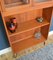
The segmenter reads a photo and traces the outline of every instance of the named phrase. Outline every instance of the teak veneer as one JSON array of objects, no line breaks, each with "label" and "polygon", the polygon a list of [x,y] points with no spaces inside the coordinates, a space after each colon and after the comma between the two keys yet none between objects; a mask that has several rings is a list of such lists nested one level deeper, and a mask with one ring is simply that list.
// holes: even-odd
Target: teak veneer
[{"label": "teak veneer", "polygon": [[[0,11],[1,9],[1,13],[4,25],[6,32],[7,37],[11,47],[14,54],[19,52],[20,51],[33,46],[38,44],[42,42],[45,42],[47,39],[50,27],[52,14],[53,4],[53,0],[1,0],[0,3],[1,7]],[[11,17],[15,17],[17,21],[17,25],[18,23],[16,31],[13,33],[11,33],[8,29],[6,25],[6,23],[9,19]],[[37,33],[39,30],[41,32],[41,36],[40,39],[36,39],[34,36],[36,32]],[[44,21],[41,23],[36,20],[37,17],[43,17]]]}]

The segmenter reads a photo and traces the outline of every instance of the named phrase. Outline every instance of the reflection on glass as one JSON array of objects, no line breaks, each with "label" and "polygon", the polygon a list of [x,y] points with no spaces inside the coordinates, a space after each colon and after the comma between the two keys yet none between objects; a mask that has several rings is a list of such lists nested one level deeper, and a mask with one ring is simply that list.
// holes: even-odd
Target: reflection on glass
[{"label": "reflection on glass", "polygon": [[4,3],[6,7],[10,7],[22,5],[29,3],[29,1],[27,0],[4,0]]}]

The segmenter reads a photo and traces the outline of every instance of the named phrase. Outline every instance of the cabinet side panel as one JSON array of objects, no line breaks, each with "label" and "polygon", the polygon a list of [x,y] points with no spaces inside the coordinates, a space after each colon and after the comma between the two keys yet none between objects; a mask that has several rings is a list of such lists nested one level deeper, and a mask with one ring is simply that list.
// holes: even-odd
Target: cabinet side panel
[{"label": "cabinet side panel", "polygon": [[49,25],[45,25],[47,26],[43,26],[41,29],[42,35],[47,39],[49,31]]},{"label": "cabinet side panel", "polygon": [[48,8],[43,9],[43,18],[48,20],[50,22],[51,21],[52,13],[52,7]]}]

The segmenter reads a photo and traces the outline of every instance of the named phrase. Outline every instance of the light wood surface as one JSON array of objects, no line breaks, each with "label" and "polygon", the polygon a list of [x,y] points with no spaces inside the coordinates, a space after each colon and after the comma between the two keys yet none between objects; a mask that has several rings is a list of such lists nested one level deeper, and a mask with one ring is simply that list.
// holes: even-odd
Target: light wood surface
[{"label": "light wood surface", "polygon": [[16,43],[12,45],[14,52],[15,54],[18,50],[18,52],[24,49],[28,48],[37,44],[38,43],[45,41],[45,38],[42,36],[40,40],[37,40],[33,37],[29,38],[24,41],[17,43]]},{"label": "light wood surface", "polygon": [[10,33],[9,31],[9,36],[14,36],[14,35],[22,33],[28,31],[39,28],[40,27],[42,27],[49,24],[50,23],[46,20],[41,23],[39,23],[35,20],[31,20],[23,23],[18,24],[18,28],[17,28],[15,33]]}]

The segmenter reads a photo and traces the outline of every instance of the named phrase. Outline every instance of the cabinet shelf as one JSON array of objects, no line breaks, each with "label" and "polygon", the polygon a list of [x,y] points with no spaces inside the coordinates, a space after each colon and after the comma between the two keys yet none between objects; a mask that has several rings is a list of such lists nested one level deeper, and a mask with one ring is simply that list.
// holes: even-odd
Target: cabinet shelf
[{"label": "cabinet shelf", "polygon": [[10,33],[10,31],[7,32],[9,32],[9,36],[13,36],[17,34],[25,32],[30,30],[44,26],[49,24],[50,23],[46,20],[45,20],[41,23],[40,23],[35,20],[31,20],[23,23],[18,24],[18,26],[15,32],[16,33]]},{"label": "cabinet shelf", "polygon": [[[20,51],[24,49],[31,47],[30,47],[38,44],[46,40],[45,37],[42,35],[42,37],[39,39],[38,40],[35,38],[33,36],[20,42],[14,43],[12,44],[12,47],[14,51],[16,53],[17,51],[19,52]],[[31,43],[29,44],[29,43]],[[18,48],[16,49],[16,48]],[[19,49],[17,50],[17,49]]]},{"label": "cabinet shelf", "polygon": [[12,41],[10,43],[12,44],[17,43],[23,41],[32,37],[32,34],[31,36],[25,37],[21,39]]}]

